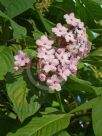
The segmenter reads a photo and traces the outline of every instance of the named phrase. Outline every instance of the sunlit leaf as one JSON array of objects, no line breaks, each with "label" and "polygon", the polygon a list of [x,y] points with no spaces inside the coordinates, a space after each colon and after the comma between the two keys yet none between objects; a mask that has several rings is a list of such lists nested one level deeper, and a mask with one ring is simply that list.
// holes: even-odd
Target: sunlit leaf
[{"label": "sunlit leaf", "polygon": [[100,96],[97,100],[93,107],[92,114],[93,123],[93,127],[95,135],[96,136],[101,136],[102,134],[102,96]]},{"label": "sunlit leaf", "polygon": [[19,76],[21,77],[17,78],[13,77],[14,76],[10,74],[10,75],[8,74],[6,78],[7,82],[7,93],[13,105],[13,109],[16,114],[17,114],[19,119],[21,120],[19,121],[23,121],[23,120],[37,112],[41,105],[40,106],[39,96],[39,92],[37,92],[37,91],[33,89],[32,91],[30,87],[29,89],[28,87],[25,81],[24,81],[22,76],[18,75]]},{"label": "sunlit leaf", "polygon": [[34,4],[35,0],[28,0],[30,1],[26,0],[6,0],[6,3],[4,0],[0,0],[1,3],[5,8],[6,9],[5,14],[6,14],[10,17],[12,18],[20,14],[29,9],[33,7],[33,2]]},{"label": "sunlit leaf", "polygon": [[11,50],[7,47],[1,46],[0,49],[0,67],[1,65],[0,72],[0,78],[2,79],[5,74],[13,68],[13,55]]},{"label": "sunlit leaf", "polygon": [[14,38],[18,38],[18,39],[23,37],[21,36],[25,36],[26,34],[26,29],[23,27],[19,25],[11,19],[5,14],[1,11],[0,12],[0,16],[4,18],[10,22],[13,30],[13,34]]},{"label": "sunlit leaf", "polygon": [[65,114],[60,114],[56,115],[48,114],[50,115],[45,115],[42,117],[35,117],[25,126],[24,126],[16,131],[15,133],[11,133],[6,136],[29,136],[27,135],[32,136],[39,136],[37,135],[42,136],[50,136],[61,130],[66,128],[68,125],[70,121],[70,117],[72,116]]}]

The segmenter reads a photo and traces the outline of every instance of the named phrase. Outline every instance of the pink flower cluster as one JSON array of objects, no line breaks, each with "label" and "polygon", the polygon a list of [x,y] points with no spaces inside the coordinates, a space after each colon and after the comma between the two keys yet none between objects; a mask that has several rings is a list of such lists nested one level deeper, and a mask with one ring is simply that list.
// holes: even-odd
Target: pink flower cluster
[{"label": "pink flower cluster", "polygon": [[14,56],[14,61],[15,59],[14,63],[15,65],[14,70],[16,71],[20,69],[22,67],[26,66],[30,61],[30,60],[24,52],[20,51],[19,51],[17,55]]},{"label": "pink flower cluster", "polygon": [[45,35],[42,35],[41,38],[36,41],[36,45],[38,46],[37,51],[38,55],[37,55],[39,62],[38,60],[39,68],[39,78],[42,82],[46,82],[50,89],[58,91],[62,90],[61,89],[61,84],[62,82],[67,80],[68,76],[69,76],[72,74],[76,74],[77,70],[77,66],[80,60],[84,58],[88,53],[90,50],[90,45],[91,45],[88,39],[84,25],[78,18],[77,20],[72,12],[70,15],[67,14],[63,16],[67,24],[66,27],[60,23],[57,24],[56,27],[52,28],[52,32],[53,32],[55,36],[55,40],[47,39],[49,38]]}]

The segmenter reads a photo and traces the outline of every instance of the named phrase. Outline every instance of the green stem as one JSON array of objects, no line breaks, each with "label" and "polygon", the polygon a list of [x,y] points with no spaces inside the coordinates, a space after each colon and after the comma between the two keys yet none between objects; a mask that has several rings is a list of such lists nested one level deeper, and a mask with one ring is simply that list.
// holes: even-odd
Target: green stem
[{"label": "green stem", "polygon": [[65,113],[63,105],[61,101],[61,99],[60,92],[56,92],[56,97],[60,107],[60,109],[63,113],[64,111]]}]

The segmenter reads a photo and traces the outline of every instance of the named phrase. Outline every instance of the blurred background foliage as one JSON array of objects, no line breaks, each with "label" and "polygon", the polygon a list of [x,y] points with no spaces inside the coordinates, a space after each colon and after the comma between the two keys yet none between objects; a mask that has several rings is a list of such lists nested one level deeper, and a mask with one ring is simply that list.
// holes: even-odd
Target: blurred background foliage
[{"label": "blurred background foliage", "polygon": [[[5,0],[0,0],[0,136],[66,136],[102,136],[102,0]],[[59,104],[55,96],[56,94],[50,91],[44,91],[32,85],[27,76],[26,71],[22,71],[17,73],[12,72],[14,64],[13,56],[20,50],[25,51],[32,60],[33,63],[35,63],[36,52],[36,48],[35,41],[44,33],[50,35],[51,33],[51,29],[56,23],[60,22],[65,23],[64,21],[63,14],[74,12],[76,17],[80,19],[84,22],[87,32],[89,38],[92,43],[92,48],[90,53],[78,66],[78,72],[76,76],[71,76],[66,83],[64,83],[62,92],[61,93],[60,103],[64,108],[64,112],[59,108]],[[32,72],[36,74],[35,67],[32,67]]]}]

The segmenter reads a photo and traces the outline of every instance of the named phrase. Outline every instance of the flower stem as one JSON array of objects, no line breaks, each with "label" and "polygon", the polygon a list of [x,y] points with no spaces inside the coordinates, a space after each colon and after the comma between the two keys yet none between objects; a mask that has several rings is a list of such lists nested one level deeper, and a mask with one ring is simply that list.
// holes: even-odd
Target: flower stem
[{"label": "flower stem", "polygon": [[64,108],[62,104],[61,99],[60,92],[57,92],[56,90],[56,97],[60,107],[60,109],[63,113],[64,111],[65,113]]}]

